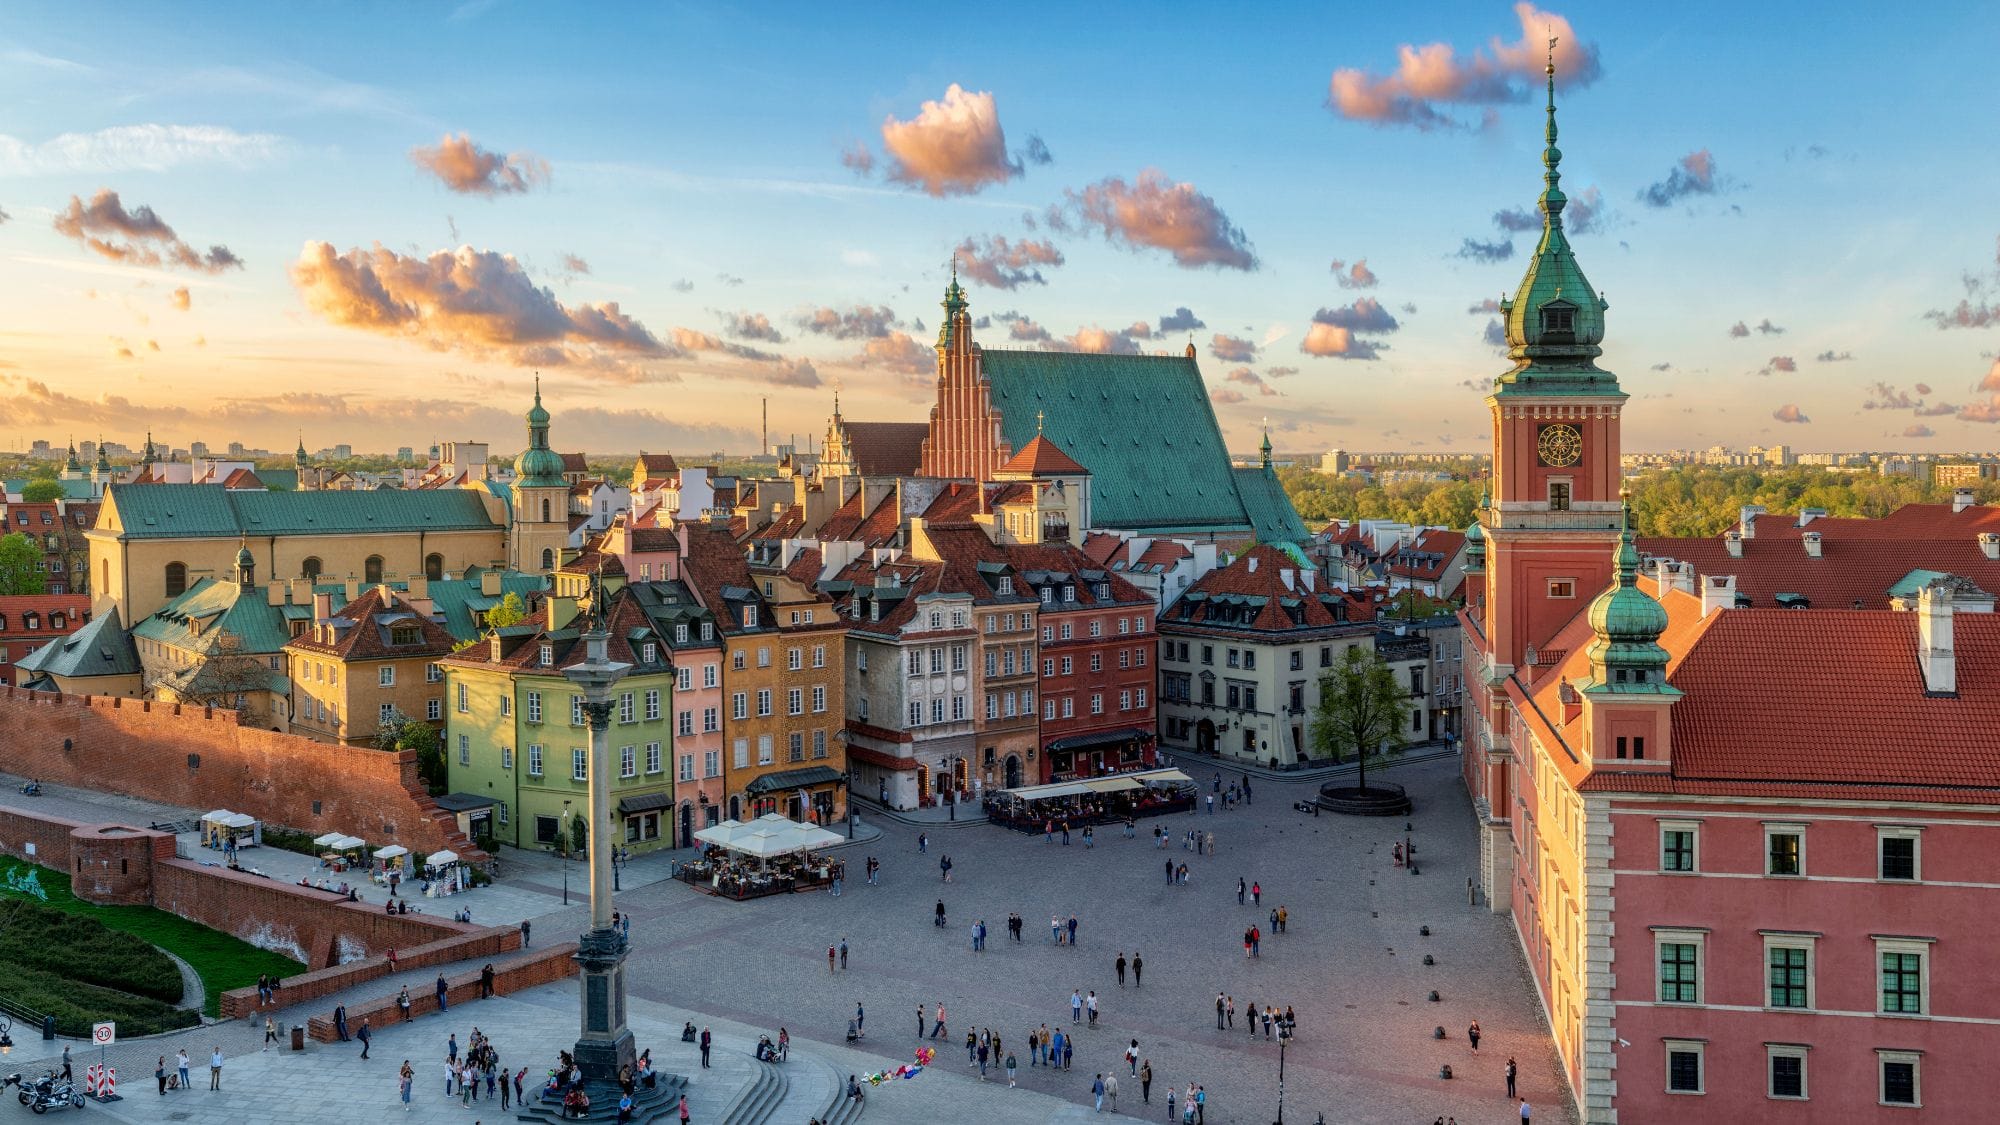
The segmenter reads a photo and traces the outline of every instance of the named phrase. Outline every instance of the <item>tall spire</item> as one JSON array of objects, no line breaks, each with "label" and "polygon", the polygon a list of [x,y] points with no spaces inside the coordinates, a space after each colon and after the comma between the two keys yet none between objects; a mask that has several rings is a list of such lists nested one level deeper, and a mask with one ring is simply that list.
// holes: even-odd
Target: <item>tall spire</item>
[{"label": "tall spire", "polygon": [[956,264],[956,252],[952,254],[950,280],[941,305],[945,312],[938,339],[938,348],[949,347],[953,341],[961,318],[965,316],[968,303],[958,280]]},{"label": "tall spire", "polygon": [[516,458],[516,487],[553,487],[565,483],[562,474],[563,468],[561,458],[550,449],[548,435],[551,416],[542,404],[537,373],[534,384],[534,404],[526,416],[529,433],[529,446]]},{"label": "tall spire", "polygon": [[147,430],[142,463],[149,466],[155,462],[157,455],[150,430]]},{"label": "tall spire", "polygon": [[1263,435],[1260,447],[1261,455],[1261,467],[1267,470],[1272,469],[1272,447],[1267,416],[1263,422]]},{"label": "tall spire", "polygon": [[1554,53],[1558,38],[1550,37],[1546,67],[1547,83],[1547,94],[1545,134],[1545,147],[1542,159],[1545,169],[1544,176],[1545,188],[1540,198],[1540,209],[1550,222],[1560,226],[1560,214],[1566,203],[1566,197],[1559,188],[1561,151],[1557,146],[1558,130],[1556,119]]}]

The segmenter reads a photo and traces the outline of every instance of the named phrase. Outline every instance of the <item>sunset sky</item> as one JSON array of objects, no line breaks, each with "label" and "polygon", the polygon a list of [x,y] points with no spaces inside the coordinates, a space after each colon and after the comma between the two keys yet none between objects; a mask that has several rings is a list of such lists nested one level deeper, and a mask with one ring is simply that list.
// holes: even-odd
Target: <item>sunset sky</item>
[{"label": "sunset sky", "polygon": [[1514,289],[1539,229],[1521,229],[1539,190],[1543,43],[1557,33],[1561,143],[1573,241],[1590,279],[1611,301],[1605,360],[1629,392],[1628,450],[1788,442],[1801,449],[1992,449],[2000,412],[2000,148],[1993,143],[1991,69],[2000,8],[1946,3],[1902,19],[1875,5],[1534,5],[968,6],[383,4],[169,6],[15,2],[0,43],[0,447],[67,436],[273,446],[347,444],[369,451],[459,438],[518,448],[532,373],[540,371],[559,449],[747,451],[757,442],[757,398],[769,395],[772,436],[822,434],[836,385],[848,417],[919,419],[927,409],[940,297],[954,249],[985,346],[1180,350],[1192,337],[1231,444],[1248,451],[1265,416],[1280,449],[1482,449],[1484,381],[1506,369],[1481,303]]}]

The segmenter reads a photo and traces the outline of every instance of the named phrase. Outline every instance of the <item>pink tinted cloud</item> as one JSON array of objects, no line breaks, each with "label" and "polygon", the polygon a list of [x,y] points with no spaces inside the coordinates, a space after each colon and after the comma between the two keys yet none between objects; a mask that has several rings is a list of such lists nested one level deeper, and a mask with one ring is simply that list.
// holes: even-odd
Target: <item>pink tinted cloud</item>
[{"label": "pink tinted cloud", "polygon": [[1047,284],[1040,267],[1058,267],[1064,264],[1064,255],[1052,241],[1029,239],[1014,241],[998,235],[988,237],[982,242],[969,237],[957,246],[955,252],[958,268],[969,280],[994,288],[1011,290],[1026,284]]},{"label": "pink tinted cloud", "polygon": [[447,132],[437,146],[416,146],[410,150],[410,159],[421,169],[433,175],[448,189],[456,193],[491,196],[524,193],[547,182],[551,173],[547,161],[531,153],[523,152],[504,154],[481,147],[463,133],[455,136]]},{"label": "pink tinted cloud", "polygon": [[1210,347],[1211,352],[1216,358],[1225,362],[1247,363],[1256,359],[1257,345],[1250,340],[1219,333],[1213,336]]},{"label": "pink tinted cloud", "polygon": [[1331,262],[1331,270],[1336,276],[1336,280],[1341,288],[1374,288],[1378,283],[1378,277],[1368,268],[1366,259],[1357,260],[1350,265],[1342,260],[1336,259]]},{"label": "pink tinted cloud", "polygon": [[[886,178],[916,187],[933,196],[967,195],[1022,174],[1023,165],[1009,154],[992,92],[968,92],[953,82],[940,100],[924,102],[916,116],[904,122],[889,116],[880,129],[887,158]],[[850,156],[842,161],[858,171],[872,169],[872,156],[865,160]]]},{"label": "pink tinted cloud", "polygon": [[1236,227],[1213,199],[1186,182],[1173,182],[1160,169],[1146,168],[1130,183],[1113,175],[1079,190],[1066,190],[1066,206],[1051,217],[1065,223],[1072,215],[1084,225],[1099,228],[1109,242],[1133,248],[1152,248],[1166,251],[1185,268],[1218,267],[1249,271],[1257,269],[1258,261],[1243,231]]},{"label": "pink tinted cloud", "polygon": [[1810,423],[1810,418],[1806,416],[1799,406],[1787,402],[1772,413],[1772,417],[1776,420],[1783,423]]},{"label": "pink tinted cloud", "polygon": [[867,340],[862,349],[852,360],[858,366],[883,369],[910,378],[912,382],[921,381],[921,377],[936,373],[937,355],[935,350],[901,331],[895,331],[886,336]]},{"label": "pink tinted cloud", "polygon": [[191,308],[191,295],[189,289],[185,287],[177,287],[170,295],[170,303],[176,310],[187,311]]},{"label": "pink tinted cloud", "polygon": [[178,267],[211,274],[244,267],[243,261],[224,245],[212,245],[204,254],[183,240],[150,206],[141,205],[128,211],[115,190],[101,188],[86,205],[80,197],[72,196],[66,208],[55,217],[53,227],[60,234],[76,240],[104,258],[127,264],[151,267]]},{"label": "pink tinted cloud", "polygon": [[1338,325],[1316,321],[1310,326],[1300,345],[1301,352],[1313,356],[1363,360],[1378,358],[1379,348],[1372,342],[1354,335],[1352,330]]},{"label": "pink tinted cloud", "polygon": [[1339,116],[1380,125],[1406,125],[1424,131],[1472,126],[1456,115],[1454,107],[1521,102],[1530,99],[1543,83],[1549,37],[1558,37],[1555,53],[1558,84],[1566,88],[1586,86],[1602,75],[1596,46],[1579,40],[1565,17],[1537,9],[1532,3],[1520,2],[1513,7],[1522,29],[1519,40],[1506,44],[1495,36],[1485,49],[1475,49],[1469,57],[1460,58],[1451,44],[1440,42],[1399,47],[1397,69],[1384,75],[1350,67],[1336,70],[1330,79],[1328,105]]},{"label": "pink tinted cloud", "polygon": [[1926,424],[1912,424],[1904,429],[1901,436],[1908,438],[1929,438],[1935,436],[1936,431]]}]

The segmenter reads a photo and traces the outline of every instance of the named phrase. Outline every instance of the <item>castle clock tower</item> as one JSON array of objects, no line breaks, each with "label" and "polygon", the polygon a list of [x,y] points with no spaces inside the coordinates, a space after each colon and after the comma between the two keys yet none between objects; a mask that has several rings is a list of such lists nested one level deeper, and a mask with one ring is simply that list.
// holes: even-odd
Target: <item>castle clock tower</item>
[{"label": "castle clock tower", "polygon": [[1544,185],[1538,206],[1544,221],[1542,236],[1515,295],[1502,303],[1512,369],[1499,378],[1489,399],[1494,438],[1493,497],[1481,515],[1486,546],[1486,630],[1491,675],[1498,678],[1528,662],[1528,651],[1543,644],[1611,581],[1614,549],[1620,537],[1620,412],[1627,398],[1614,375],[1597,367],[1608,305],[1589,284],[1565,236],[1561,217],[1567,200],[1560,188],[1552,45],[1549,66]]}]

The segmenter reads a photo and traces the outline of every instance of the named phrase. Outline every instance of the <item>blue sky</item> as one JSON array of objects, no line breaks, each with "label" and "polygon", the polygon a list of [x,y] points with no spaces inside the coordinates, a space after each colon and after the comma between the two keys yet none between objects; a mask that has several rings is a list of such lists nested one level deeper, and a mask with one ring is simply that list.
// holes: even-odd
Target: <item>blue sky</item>
[{"label": "blue sky", "polygon": [[[776,434],[820,432],[836,385],[849,416],[922,418],[946,259],[967,238],[1039,247],[1041,284],[968,284],[975,315],[1018,314],[978,331],[988,347],[1044,331],[1052,345],[1181,349],[1190,332],[1160,321],[1186,307],[1226,432],[1244,450],[1268,416],[1281,449],[1479,449],[1487,429],[1479,384],[1507,367],[1469,307],[1514,288],[1536,232],[1514,234],[1510,260],[1461,258],[1465,241],[1500,242],[1495,212],[1532,205],[1539,187],[1540,94],[1532,79],[1494,64],[1512,99],[1424,102],[1464,128],[1360,120],[1329,105],[1335,70],[1392,75],[1401,45],[1449,44],[1461,69],[1525,38],[1513,5],[1115,6],[864,6],[534,6],[500,1],[462,5],[12,5],[0,42],[0,242],[0,403],[17,435],[197,440],[377,447],[470,437],[512,448],[532,371],[542,370],[560,446],[610,450],[749,448],[764,395]],[[1572,238],[1592,282],[1611,299],[1605,361],[1629,390],[1628,449],[1787,442],[1801,448],[1990,449],[1998,418],[2000,156],[1976,121],[1989,114],[1995,9],[1948,4],[1911,19],[1803,4],[1553,7],[1600,71],[1560,94],[1564,185],[1573,200],[1595,187],[1599,228]],[[1001,163],[940,195],[897,180],[884,122],[922,122],[926,102],[991,109],[1005,135]],[[411,157],[452,134],[526,174],[519,192],[457,192]],[[1218,226],[1179,263],[1143,215],[1146,169],[1164,192]],[[1639,197],[1699,152],[1697,189],[1659,207]],[[1320,310],[1327,324],[1370,325],[1322,354],[1301,352]],[[1329,264],[1365,259],[1374,287],[1342,288]],[[426,307],[446,276],[462,287],[457,317]],[[875,162],[865,177],[841,161],[859,144]],[[803,326],[826,308],[839,334]]]}]

